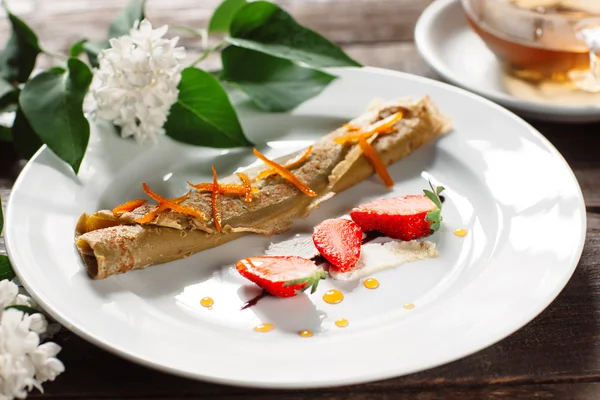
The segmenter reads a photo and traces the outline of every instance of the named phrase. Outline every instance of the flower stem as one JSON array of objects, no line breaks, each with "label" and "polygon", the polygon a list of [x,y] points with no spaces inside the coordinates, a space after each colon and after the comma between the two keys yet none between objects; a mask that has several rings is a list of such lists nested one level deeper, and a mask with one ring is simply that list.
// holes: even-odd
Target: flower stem
[{"label": "flower stem", "polygon": [[205,29],[195,29],[180,25],[173,25],[172,28],[176,30],[182,31],[201,38],[202,46],[203,49],[206,49],[208,46],[208,31]]},{"label": "flower stem", "polygon": [[223,40],[214,46],[209,48],[206,48],[203,52],[196,60],[191,63],[191,66],[195,66],[206,59],[213,52],[222,50],[227,44],[227,41]]},{"label": "flower stem", "polygon": [[70,58],[65,55],[47,50],[42,50],[43,53],[51,57],[62,60],[67,60]]}]

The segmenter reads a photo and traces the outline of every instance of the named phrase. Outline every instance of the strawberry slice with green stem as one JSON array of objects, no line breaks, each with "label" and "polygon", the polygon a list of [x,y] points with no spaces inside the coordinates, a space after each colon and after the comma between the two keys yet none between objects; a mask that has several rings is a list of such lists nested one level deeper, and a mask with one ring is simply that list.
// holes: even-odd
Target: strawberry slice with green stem
[{"label": "strawberry slice with green stem", "polygon": [[407,241],[427,237],[440,228],[442,219],[441,212],[442,201],[439,195],[445,189],[442,187],[434,188],[430,182],[431,191],[425,190],[425,195],[407,195],[391,198],[379,199],[356,207],[350,213],[351,218],[366,232],[377,231],[391,238]]},{"label": "strawberry slice with green stem", "polygon": [[293,297],[311,287],[311,293],[314,293],[317,289],[319,282],[327,277],[327,272],[317,267],[314,262],[308,259],[296,256],[259,256],[246,258],[241,260],[236,263],[236,268],[241,275],[259,286],[269,293],[277,297]]}]

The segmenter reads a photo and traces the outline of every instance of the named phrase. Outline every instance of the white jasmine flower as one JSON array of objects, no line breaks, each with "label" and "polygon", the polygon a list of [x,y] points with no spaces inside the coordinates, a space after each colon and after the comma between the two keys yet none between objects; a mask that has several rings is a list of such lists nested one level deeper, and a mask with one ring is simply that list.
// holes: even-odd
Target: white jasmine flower
[{"label": "white jasmine flower", "polygon": [[177,88],[180,81],[182,68],[181,61],[186,56],[183,47],[176,47],[179,37],[168,40],[163,38],[167,31],[167,25],[153,30],[150,21],[144,20],[135,24],[129,35],[110,40],[110,48],[103,51],[99,56],[99,67],[95,72],[90,92],[96,104],[95,114],[98,118],[108,120],[121,128],[121,135],[125,137],[132,136],[139,142],[151,141],[156,142],[158,136],[165,133],[163,126],[167,119],[171,107],[177,100],[179,92]]},{"label": "white jasmine flower", "polygon": [[60,350],[59,346],[51,342],[39,345],[39,335],[31,329],[32,322],[35,322],[35,318],[15,309],[10,309],[3,312],[0,318],[0,399],[24,398],[31,389],[35,387],[42,391],[42,383],[53,380],[64,371],[64,365],[55,357]]}]

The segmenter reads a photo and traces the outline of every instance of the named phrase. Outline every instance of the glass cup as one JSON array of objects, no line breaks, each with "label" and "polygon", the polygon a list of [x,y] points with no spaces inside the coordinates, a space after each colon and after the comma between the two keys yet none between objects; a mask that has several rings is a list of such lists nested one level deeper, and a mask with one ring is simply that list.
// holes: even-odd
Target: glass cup
[{"label": "glass cup", "polygon": [[595,93],[600,91],[600,0],[461,0],[470,25],[502,63],[508,74],[523,80],[536,83],[546,82],[572,84],[583,91]]}]

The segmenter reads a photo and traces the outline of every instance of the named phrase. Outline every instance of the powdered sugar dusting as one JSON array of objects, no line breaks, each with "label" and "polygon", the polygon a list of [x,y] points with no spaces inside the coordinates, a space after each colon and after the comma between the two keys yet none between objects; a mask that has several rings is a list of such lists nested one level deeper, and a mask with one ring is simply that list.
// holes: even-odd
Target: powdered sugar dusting
[{"label": "powdered sugar dusting", "polygon": [[355,280],[381,270],[398,266],[405,263],[437,257],[438,253],[435,243],[428,241],[420,241],[415,240],[407,242],[397,241],[392,241],[384,243],[370,243],[362,246],[360,259],[355,267],[350,272],[342,273],[330,270],[331,277],[338,280]]},{"label": "powdered sugar dusting", "polygon": [[[378,271],[399,266],[405,263],[437,257],[438,253],[435,242],[413,240],[411,241],[397,241],[377,242],[361,245],[361,255],[356,266],[351,271],[344,273],[329,270],[330,278],[347,281],[359,279]],[[297,256],[309,259],[319,255],[310,236],[302,236],[277,243],[273,243],[265,250],[265,255],[274,256]],[[376,240],[385,240],[383,237]]]},{"label": "powdered sugar dusting", "polygon": [[307,258],[309,259],[319,255],[318,251],[314,245],[312,238],[308,235],[303,237],[298,237],[285,241],[277,243],[272,243],[265,252],[265,255],[274,256],[297,256]]}]

